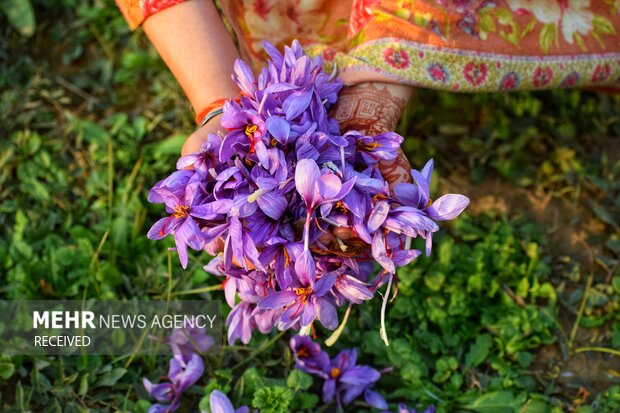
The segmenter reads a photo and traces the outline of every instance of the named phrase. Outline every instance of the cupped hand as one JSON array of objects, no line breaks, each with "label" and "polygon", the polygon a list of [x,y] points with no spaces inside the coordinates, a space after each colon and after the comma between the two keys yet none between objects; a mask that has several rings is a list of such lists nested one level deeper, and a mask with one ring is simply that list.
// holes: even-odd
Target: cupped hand
[{"label": "cupped hand", "polygon": [[217,133],[220,132],[225,133],[225,131],[220,125],[221,119],[221,115],[218,115],[210,120],[207,124],[193,132],[191,135],[189,135],[184,144],[181,151],[182,156],[183,156],[198,152],[200,151],[202,143],[207,140],[208,136],[213,133]]},{"label": "cupped hand", "polygon": [[[390,131],[394,131],[411,94],[411,88],[401,85],[369,82],[346,87],[340,92],[338,101],[330,113],[339,123],[342,133],[353,130],[360,132],[366,135],[373,136]],[[340,227],[324,233],[320,238],[320,242],[328,248],[327,252],[349,256],[357,256],[368,250],[368,244],[358,238],[351,228]],[[392,160],[384,160],[379,163],[379,168],[384,179],[388,182],[391,193],[396,184],[412,182],[411,166],[403,151],[399,148],[397,157]]]},{"label": "cupped hand", "polygon": [[[331,112],[331,116],[335,118],[340,124],[342,134],[353,129],[369,136],[373,136],[390,131],[394,131],[411,94],[412,90],[410,86],[373,82],[368,82],[346,87],[340,92],[338,100]],[[410,162],[400,148],[397,157],[393,160],[380,162],[379,168],[383,176],[390,185],[390,191],[397,183],[412,182]]]},{"label": "cupped hand", "polygon": [[[364,83],[342,89],[338,101],[331,111],[330,115],[338,120],[342,133],[352,129],[371,136],[394,130],[410,95],[411,89],[405,86],[380,83]],[[410,164],[405,154],[399,149],[397,157],[393,160],[380,162],[379,169],[389,185],[391,192],[396,184],[412,181]],[[359,254],[363,249],[367,248],[367,244],[355,236],[349,228],[335,228],[333,232],[326,233],[321,238],[321,242],[334,252],[341,252],[343,243],[348,246],[348,254]],[[192,133],[185,142],[182,148],[182,155],[186,155],[200,151],[203,142],[213,133],[227,133],[220,125],[221,114],[209,121],[206,125]],[[223,250],[224,243],[220,241],[218,250]],[[234,264],[240,267],[239,262]]]}]

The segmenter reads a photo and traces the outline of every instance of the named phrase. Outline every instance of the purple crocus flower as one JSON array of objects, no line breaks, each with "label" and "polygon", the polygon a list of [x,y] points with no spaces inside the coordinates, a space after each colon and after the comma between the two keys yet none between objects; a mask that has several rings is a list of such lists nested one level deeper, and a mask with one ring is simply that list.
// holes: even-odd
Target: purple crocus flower
[{"label": "purple crocus flower", "polygon": [[188,327],[182,328],[178,328],[173,331],[166,341],[170,347],[174,355],[181,355],[185,356],[197,353],[199,354],[204,352],[214,344],[214,339],[206,333],[205,329],[197,326]]},{"label": "purple crocus flower", "polygon": [[295,178],[295,182],[297,190],[304,201],[307,208],[311,211],[323,204],[343,198],[351,189],[355,183],[355,179],[349,181],[343,184],[341,179],[331,171],[328,170],[320,171],[315,161],[308,159],[301,159],[296,166]]},{"label": "purple crocus flower", "polygon": [[222,142],[220,148],[219,158],[221,162],[227,161],[235,154],[241,154],[261,158],[261,163],[267,160],[261,155],[266,154],[266,142],[264,141],[266,129],[264,120],[253,110],[242,110],[235,103],[226,102],[225,109],[222,119],[222,126],[229,131]]},{"label": "purple crocus flower", "polygon": [[[336,281],[336,277],[331,274],[325,274],[315,282],[313,277],[304,277],[304,281],[294,282],[294,288],[269,294],[259,302],[259,308],[275,310],[283,309],[280,321],[283,327],[293,325],[298,319],[302,326],[308,326],[318,317],[319,321],[327,328],[332,329],[336,328],[338,324],[336,309],[327,295]],[[297,273],[304,272],[310,268],[314,269],[314,264],[302,258],[296,264]],[[303,251],[302,256],[310,257],[309,251]],[[301,262],[306,262],[307,264],[297,265]],[[305,269],[300,268],[305,265]]]},{"label": "purple crocus flower", "polygon": [[[412,170],[411,173],[414,180],[415,184],[404,183],[398,184],[394,187],[394,196],[397,202],[401,203],[404,206],[393,210],[402,213],[399,217],[400,221],[405,221],[415,227],[416,222],[423,226],[428,226],[421,217],[424,215],[431,219],[440,221],[454,219],[466,208],[470,201],[467,197],[459,194],[447,194],[434,201],[430,198],[430,187],[433,170],[433,161],[431,158],[421,171]],[[436,229],[425,229],[422,227],[417,227],[424,235],[426,239],[426,255],[429,256],[432,246],[432,233],[438,230],[438,226]],[[421,211],[423,215],[417,212]]]},{"label": "purple crocus flower", "polygon": [[356,365],[357,353],[355,349],[341,351],[337,356],[330,360],[317,343],[313,342],[309,337],[295,336],[290,340],[290,346],[296,357],[296,366],[306,372],[320,377],[325,380],[323,387],[323,402],[328,403],[335,400],[342,411],[342,404],[348,404],[362,394],[368,404],[379,409],[386,409],[388,406],[384,398],[379,394],[371,389],[381,376],[380,372],[368,366]]},{"label": "purple crocus flower", "polygon": [[356,147],[363,158],[368,164],[372,164],[382,160],[394,160],[398,155],[398,151],[403,141],[403,137],[393,132],[386,132],[372,137],[359,134],[356,141]]},{"label": "purple crocus flower", "polygon": [[200,152],[183,156],[178,160],[176,166],[179,170],[191,168],[202,176],[206,177],[210,168],[216,167],[216,157],[219,152],[219,150],[221,143],[221,139],[219,135],[215,134],[210,134],[207,139],[202,143]]},{"label": "purple crocus flower", "polygon": [[209,404],[211,413],[249,413],[250,409],[246,406],[243,406],[235,410],[232,404],[226,395],[218,390],[213,390],[210,396],[209,400]]},{"label": "purple crocus flower", "polygon": [[182,265],[185,269],[188,263],[187,246],[199,251],[203,245],[202,233],[194,218],[207,219],[215,219],[218,215],[227,213],[233,204],[230,200],[219,200],[203,203],[205,195],[202,191],[200,182],[190,180],[180,197],[176,189],[163,186],[155,187],[152,191],[154,195],[162,199],[166,206],[167,210],[171,215],[156,222],[147,233],[150,239],[161,239],[170,234],[174,236],[176,247]]},{"label": "purple crocus flower", "polygon": [[148,379],[144,378],[143,383],[148,393],[160,403],[152,405],[148,412],[151,413],[166,413],[174,411],[179,407],[181,394],[197,381],[202,376],[204,369],[203,359],[199,355],[193,354],[189,356],[184,356],[176,355],[170,361],[169,371],[167,376],[168,382],[157,384],[151,383]]},{"label": "purple crocus flower", "polygon": [[355,349],[341,351],[325,368],[324,372],[328,375],[328,379],[324,382],[323,389],[323,401],[327,403],[333,401],[335,397],[338,404],[348,404],[363,393],[365,399],[370,405],[379,409],[383,409],[387,408],[387,403],[383,397],[370,388],[382,377],[380,372],[368,366],[360,366],[356,365],[357,353]]},{"label": "purple crocus flower", "polygon": [[320,171],[315,161],[308,159],[301,159],[297,164],[295,175],[295,182],[297,191],[301,196],[307,209],[304,231],[304,241],[305,249],[308,249],[310,224],[315,208],[325,204],[337,201],[347,195],[352,188],[355,182],[355,178],[350,180],[343,184],[340,178],[332,172],[327,170],[323,173]]},{"label": "purple crocus flower", "polygon": [[433,161],[431,158],[421,171],[412,170],[411,174],[414,180],[415,184],[402,183],[395,186],[394,191],[395,199],[403,205],[413,207],[421,210],[427,213],[430,218],[438,221],[454,219],[465,209],[470,202],[468,198],[463,195],[457,194],[447,194],[434,201],[430,197],[430,186],[432,178],[433,168]]},{"label": "purple crocus flower", "polygon": [[308,373],[320,375],[325,378],[327,378],[323,371],[325,366],[329,364],[329,356],[323,351],[321,349],[320,345],[307,336],[296,335],[290,339],[290,347],[295,357],[296,363],[296,367]]}]

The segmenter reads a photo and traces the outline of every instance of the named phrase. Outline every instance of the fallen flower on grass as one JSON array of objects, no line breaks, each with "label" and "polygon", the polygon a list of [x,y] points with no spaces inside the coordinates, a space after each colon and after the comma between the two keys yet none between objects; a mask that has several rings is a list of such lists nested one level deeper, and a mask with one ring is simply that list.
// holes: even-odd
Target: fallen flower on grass
[{"label": "fallen flower on grass", "polygon": [[319,344],[312,341],[308,336],[295,336],[290,341],[290,347],[295,356],[296,367],[308,373],[323,378],[322,398],[324,403],[329,403],[335,401],[341,412],[343,405],[347,405],[363,394],[365,400],[369,405],[378,409],[386,409],[388,405],[383,396],[371,389],[381,377],[381,372],[371,367],[357,364],[357,349],[351,349],[342,351],[331,360],[326,353],[321,350]]},{"label": "fallen flower on grass", "polygon": [[148,413],[168,413],[176,410],[180,405],[180,398],[182,394],[202,376],[204,369],[203,359],[198,355],[194,354],[189,356],[175,356],[170,360],[170,364],[166,382],[155,384],[151,383],[148,379],[144,378],[143,383],[147,391],[158,403],[153,405],[149,408]]},{"label": "fallen flower on grass", "polygon": [[[213,390],[210,396],[209,405],[211,413],[249,413],[250,409],[246,406],[243,406],[237,409],[235,409],[230,401],[226,395],[218,390]],[[203,411],[202,413],[207,413]]]}]

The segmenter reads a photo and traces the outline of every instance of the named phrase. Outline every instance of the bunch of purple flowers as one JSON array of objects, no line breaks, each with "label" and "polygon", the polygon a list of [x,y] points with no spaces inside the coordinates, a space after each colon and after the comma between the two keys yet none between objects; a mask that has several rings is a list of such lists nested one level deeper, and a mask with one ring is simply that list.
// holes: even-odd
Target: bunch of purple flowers
[{"label": "bunch of purple flowers", "polygon": [[[430,253],[432,236],[439,228],[436,222],[455,218],[470,202],[465,196],[451,194],[432,201],[429,192],[433,166],[432,160],[420,171],[411,171],[415,184],[400,183],[391,190],[379,169],[379,161],[395,159],[403,138],[392,131],[371,137],[352,130],[341,135],[337,121],[327,115],[329,108],[336,103],[342,83],[334,74],[324,73],[320,57],[312,59],[305,55],[296,40],[283,54],[267,42],[264,46],[270,60],[256,78],[244,61],[236,60],[233,78],[241,88],[241,97],[225,103],[221,126],[228,132],[224,135],[211,134],[198,153],[179,158],[177,171],[156,184],[149,194],[149,202],[164,203],[169,215],[157,221],[148,234],[153,240],[173,235],[183,268],[188,264],[187,249],[204,250],[216,257],[204,269],[224,278],[226,298],[232,309],[227,320],[229,343],[238,340],[248,344],[254,329],[267,334],[274,326],[281,330],[292,328],[307,331],[317,318],[327,329],[335,329],[339,323],[336,308],[348,304],[359,304],[372,298],[376,290],[387,281],[389,290],[397,267],[406,265],[420,255],[420,251],[410,248],[410,239],[420,237],[426,239],[426,254]],[[374,261],[381,266],[381,273],[373,277]]]}]

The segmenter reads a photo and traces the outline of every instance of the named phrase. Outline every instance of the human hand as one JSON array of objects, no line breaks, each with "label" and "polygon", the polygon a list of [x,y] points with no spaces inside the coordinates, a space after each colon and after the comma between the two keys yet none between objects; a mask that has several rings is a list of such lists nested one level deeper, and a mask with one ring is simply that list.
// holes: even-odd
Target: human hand
[{"label": "human hand", "polygon": [[[369,82],[346,87],[340,92],[338,101],[331,112],[331,116],[338,120],[342,133],[351,130],[356,130],[366,135],[373,136],[390,131],[394,131],[412,91],[409,86]],[[349,227],[338,227],[329,232],[325,232],[320,239],[321,243],[327,247],[328,251],[340,255],[346,255],[355,256],[361,254],[368,248],[368,244],[361,240]],[[400,148],[396,159],[380,161],[379,168],[383,176],[389,184],[390,191],[393,191],[394,186],[400,183],[412,182],[411,167],[406,156]]]},{"label": "human hand", "polygon": [[193,133],[189,135],[184,144],[181,151],[182,156],[188,155],[194,153],[199,152],[201,148],[202,143],[207,140],[208,136],[211,134],[220,132],[225,133],[225,131],[220,125],[221,115],[217,115],[208,122],[207,124],[193,132]]},{"label": "human hand", "polygon": [[[349,130],[356,130],[368,135],[373,136],[390,131],[394,131],[413,90],[410,86],[373,82],[367,82],[343,88],[340,93],[338,101],[330,113],[340,124],[343,133]],[[397,159],[386,161],[381,161],[379,167],[382,174],[390,186],[391,191],[396,184],[412,181],[410,164],[402,150],[399,149]]]},{"label": "human hand", "polygon": [[[380,83],[364,83],[342,89],[337,103],[330,113],[340,124],[343,133],[349,130],[355,130],[371,136],[394,130],[411,93],[411,89],[405,86]],[[391,190],[397,183],[411,182],[410,165],[404,153],[400,149],[398,155],[394,160],[386,161],[381,161],[379,167]],[[327,233],[321,238],[321,242],[331,250],[331,245],[340,252],[343,241],[347,246],[349,254],[355,254],[366,248],[366,243],[355,236],[349,228],[337,228],[331,233]],[[203,142],[213,133],[225,133],[224,129],[220,126],[221,114],[211,120],[207,124],[190,135],[187,139],[182,149],[182,155],[194,153],[199,151]],[[220,240],[214,247],[213,253],[220,252],[225,244]]]}]

